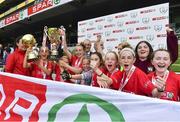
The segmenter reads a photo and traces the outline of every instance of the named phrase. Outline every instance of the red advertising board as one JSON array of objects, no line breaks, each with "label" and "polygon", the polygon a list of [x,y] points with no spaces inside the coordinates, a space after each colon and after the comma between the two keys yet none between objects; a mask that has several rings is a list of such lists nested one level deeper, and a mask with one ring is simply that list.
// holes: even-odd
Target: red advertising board
[{"label": "red advertising board", "polygon": [[28,8],[28,16],[39,12],[43,10],[52,6],[53,6],[53,0],[43,0],[43,1],[39,3]]},{"label": "red advertising board", "polygon": [[16,13],[11,15],[6,18],[5,19],[5,25],[7,25],[15,22],[19,20],[19,12]]}]

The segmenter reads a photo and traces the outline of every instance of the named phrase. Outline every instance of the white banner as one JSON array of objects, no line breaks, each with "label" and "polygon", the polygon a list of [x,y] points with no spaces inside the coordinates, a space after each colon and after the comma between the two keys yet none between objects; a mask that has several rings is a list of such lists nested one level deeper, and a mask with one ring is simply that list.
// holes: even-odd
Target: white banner
[{"label": "white banner", "polygon": [[139,96],[114,90],[98,88],[87,86],[64,83],[53,81],[34,78],[0,72],[0,108],[1,112],[0,117],[0,121],[38,121],[43,122],[47,121],[66,122],[82,121],[93,122],[130,122],[144,122],[146,121],[151,122],[155,122],[180,121],[180,103],[150,98],[149,97]]},{"label": "white banner", "polygon": [[96,40],[96,35],[101,34],[104,41],[105,47],[108,50],[113,48],[123,41],[127,41],[134,47],[136,46],[139,41],[145,40],[149,42],[151,42],[150,43],[154,49],[161,48],[166,48],[166,27],[169,23],[169,3],[164,3],[166,4],[163,4],[152,6],[124,12],[114,14],[100,17],[82,21],[78,22],[78,42],[80,42],[84,40],[85,39],[89,39],[92,41]]}]

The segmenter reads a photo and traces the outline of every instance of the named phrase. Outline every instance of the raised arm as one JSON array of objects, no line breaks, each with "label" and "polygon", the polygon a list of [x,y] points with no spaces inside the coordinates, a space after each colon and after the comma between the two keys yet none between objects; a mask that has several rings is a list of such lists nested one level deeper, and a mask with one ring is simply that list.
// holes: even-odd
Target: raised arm
[{"label": "raised arm", "polygon": [[64,67],[69,70],[75,73],[76,74],[78,74],[82,72],[82,68],[77,67],[73,67],[61,60],[59,61],[59,65]]},{"label": "raised arm", "polygon": [[170,53],[172,57],[172,63],[173,63],[177,60],[178,56],[178,39],[174,32],[171,28],[168,28],[167,31],[167,48]]},{"label": "raised arm", "polygon": [[62,42],[63,50],[70,60],[72,58],[72,54],[71,53],[68,49],[67,44],[66,35],[65,30],[64,32],[61,28],[60,30],[62,35]]}]

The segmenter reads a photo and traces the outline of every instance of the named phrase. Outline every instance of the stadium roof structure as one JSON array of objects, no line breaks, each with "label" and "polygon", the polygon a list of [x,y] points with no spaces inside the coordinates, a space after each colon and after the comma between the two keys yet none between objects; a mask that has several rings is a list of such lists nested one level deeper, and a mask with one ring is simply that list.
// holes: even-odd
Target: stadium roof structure
[{"label": "stadium roof structure", "polygon": [[[69,2],[59,6],[41,12],[37,14],[34,14],[21,20],[9,25],[4,27],[0,29],[0,38],[7,38],[9,37],[14,38],[25,33],[32,33],[38,36],[42,36],[43,29],[46,25],[50,27],[57,27],[61,25],[64,25],[67,29],[67,31],[71,32],[73,36],[77,36],[77,22],[83,20],[89,19],[97,17],[124,11],[140,8],[144,7],[163,3],[170,2],[170,22],[179,22],[176,20],[180,20],[180,1],[174,0],[171,1],[167,0],[157,0],[159,1],[151,0],[125,0],[127,1],[121,0],[69,0]],[[16,4],[16,5],[19,4],[25,0],[8,0],[11,1],[8,5],[10,8],[9,4],[11,7]],[[6,10],[5,3],[2,3],[3,5],[0,4],[0,12],[6,12],[3,10]],[[15,3],[12,1],[16,1]]]},{"label": "stadium roof structure", "polygon": [[26,0],[0,0],[0,14],[5,13],[3,12],[7,11],[11,8],[24,1]]}]

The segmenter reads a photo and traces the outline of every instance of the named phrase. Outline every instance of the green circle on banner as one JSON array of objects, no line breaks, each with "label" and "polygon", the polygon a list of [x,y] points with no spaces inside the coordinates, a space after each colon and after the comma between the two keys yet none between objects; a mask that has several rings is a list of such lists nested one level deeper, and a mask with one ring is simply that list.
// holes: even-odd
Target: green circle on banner
[{"label": "green circle on banner", "polygon": [[81,109],[76,120],[73,121],[77,122],[80,121],[84,121],[89,122],[90,120],[90,118],[89,113],[88,113],[86,104],[89,103],[93,103],[97,105],[105,111],[109,116],[112,122],[125,122],[125,120],[122,114],[118,108],[114,105],[113,104],[106,101],[95,96],[87,94],[75,94],[77,95],[73,95],[66,98],[60,103],[54,105],[51,109],[48,114],[48,122],[50,122],[55,121],[57,112],[65,105],[69,104],[73,104],[85,102],[86,103]]},{"label": "green circle on banner", "polygon": [[60,3],[61,0],[54,0],[54,4],[56,4],[56,5]]}]

